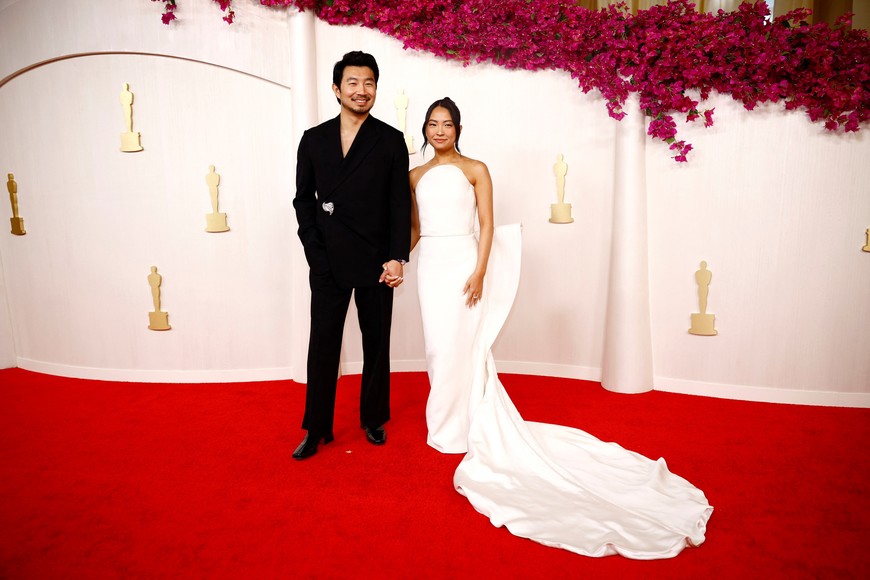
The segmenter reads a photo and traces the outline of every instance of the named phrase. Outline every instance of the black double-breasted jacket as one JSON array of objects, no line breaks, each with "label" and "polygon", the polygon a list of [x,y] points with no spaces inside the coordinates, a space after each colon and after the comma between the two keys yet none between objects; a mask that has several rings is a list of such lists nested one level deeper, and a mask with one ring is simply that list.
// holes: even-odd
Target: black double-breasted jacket
[{"label": "black double-breasted jacket", "polygon": [[383,263],[391,259],[407,260],[409,252],[411,203],[408,176],[408,155],[403,136],[400,131],[369,115],[360,127],[346,156],[342,153],[339,116],[305,131],[299,145],[297,159],[295,209],[299,227],[298,232],[312,273],[331,273],[339,286],[350,288],[377,284]]}]

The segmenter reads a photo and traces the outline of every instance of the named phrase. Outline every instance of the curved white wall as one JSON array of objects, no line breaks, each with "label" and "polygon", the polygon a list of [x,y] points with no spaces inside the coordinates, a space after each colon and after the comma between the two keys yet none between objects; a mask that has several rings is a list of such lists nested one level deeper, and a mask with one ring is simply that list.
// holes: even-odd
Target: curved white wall
[{"label": "curved white wall", "polygon": [[181,2],[178,12],[180,19],[170,26],[163,25],[160,19],[163,4],[146,0],[113,0],[109,2],[91,2],[84,0],[0,0],[0,48],[0,79],[32,65],[64,56],[93,52],[139,52],[169,55],[220,65],[289,86],[291,77],[287,28],[287,11],[264,8],[254,1],[233,3],[240,22],[228,27],[222,20],[219,7],[212,0],[188,0]]},{"label": "curved white wall", "polygon": [[[179,26],[163,26],[158,3],[124,0],[100,6],[85,1],[57,2],[34,0],[0,5],[0,79],[0,122],[11,139],[0,141],[0,171],[15,173],[27,236],[2,236],[0,251],[8,277],[3,288],[9,319],[0,346],[11,365],[71,376],[137,380],[235,380],[299,377],[300,333],[292,318],[305,296],[294,299],[294,274],[303,262],[296,238],[292,206],[294,149],[288,13],[252,4],[236,8],[244,23],[239,27],[225,25],[215,4],[204,0],[183,3]],[[212,163],[221,175],[220,210],[229,214],[230,233],[205,234],[205,214],[211,210],[204,176]],[[169,312],[173,331],[161,333],[146,330],[151,300],[146,278],[152,264],[163,274],[163,309]],[[123,153],[118,151],[123,122],[118,96],[125,81],[134,93],[134,130],[142,132],[143,153]]]},{"label": "curved white wall", "polygon": [[[15,172],[28,236],[0,235],[0,255],[11,322],[6,327],[0,312],[0,354],[23,367],[73,375],[141,380],[215,380],[304,377],[304,338],[308,322],[305,277],[291,206],[296,139],[303,127],[293,126],[294,92],[316,96],[320,121],[338,114],[329,86],[332,65],[346,50],[363,49],[377,55],[382,72],[374,115],[396,125],[393,97],[402,89],[409,97],[408,122],[419,148],[423,113],[432,100],[449,94],[463,110],[462,152],[487,162],[494,179],[496,223],[523,222],[523,275],[517,301],[494,352],[502,371],[600,379],[608,293],[613,196],[615,124],[596,94],[583,95],[566,73],[506,71],[491,65],[464,66],[400,48],[402,44],[369,30],[315,23],[315,78],[306,83],[291,70],[296,15],[240,2],[235,25],[227,27],[210,0],[185,0],[180,26],[162,26],[157,3],[128,0],[97,7],[83,0],[63,3],[32,0],[0,5],[0,60],[0,79],[41,61],[78,53],[123,51],[165,54],[220,64],[236,71],[159,56],[105,55],[59,61],[28,71],[0,87],[0,123],[9,137],[0,142],[0,173]],[[870,219],[868,129],[856,135],[830,135],[801,115],[770,108],[748,114],[723,96],[714,100],[717,124],[711,129],[690,125],[681,129],[695,147],[688,164],[674,164],[663,145],[646,141],[649,283],[655,389],[739,398],[825,404],[870,405],[870,301],[870,254],[859,251]],[[423,353],[412,257],[407,284],[398,291],[394,319],[394,370],[421,370]],[[703,259],[713,272],[708,311],[717,314],[717,338],[688,335],[689,314],[698,310],[694,272]],[[208,205],[204,174],[211,163],[222,176],[220,203],[233,229],[224,235],[202,232]],[[135,92],[134,130],[141,131],[144,153],[118,153],[121,114],[117,99],[123,81]],[[174,330],[159,334],[145,329],[151,299],[145,278],[152,263],[164,274],[164,303]],[[573,203],[574,224],[547,223],[555,192],[552,166],[560,152],[569,164],[565,202]],[[354,312],[350,312],[343,359],[345,372],[358,372],[362,356]]]},{"label": "curved white wall", "polygon": [[[11,304],[20,366],[42,368],[43,363],[100,369],[177,371],[239,369],[272,369],[289,367],[285,354],[289,345],[291,254],[296,232],[291,207],[292,177],[289,89],[210,65],[160,57],[112,55],[65,60],[45,65],[13,80],[2,89],[3,127],[30,145],[21,147],[7,141],[1,159],[14,170],[27,236],[7,238],[3,251],[8,299]],[[141,131],[142,153],[121,153],[119,135],[124,126],[118,96],[123,81],[134,91],[134,130]],[[170,313],[171,333],[146,331],[151,301],[147,277],[153,264],[163,276],[162,309]],[[220,175],[220,211],[228,213],[229,233],[206,234],[205,214],[212,211],[205,176],[212,164]]]}]

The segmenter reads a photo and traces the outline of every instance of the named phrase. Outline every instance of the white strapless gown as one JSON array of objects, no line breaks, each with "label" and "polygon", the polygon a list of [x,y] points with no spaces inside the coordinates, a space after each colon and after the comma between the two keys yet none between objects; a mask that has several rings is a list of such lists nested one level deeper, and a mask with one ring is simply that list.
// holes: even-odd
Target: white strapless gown
[{"label": "white strapless gown", "polygon": [[513,534],[594,558],[615,554],[637,559],[674,558],[684,547],[701,545],[712,509],[702,491],[669,470],[663,458],[654,461],[614,444],[602,441],[578,429],[523,420],[498,379],[490,349],[509,312],[518,286],[521,242],[519,224],[496,228],[481,304],[468,309],[461,291],[477,260],[476,208],[473,188],[457,165],[442,165],[429,170],[417,183],[416,194],[421,226],[417,272],[430,390],[426,411],[429,445],[444,453],[466,453],[454,474],[454,487],[496,526],[506,526]]}]

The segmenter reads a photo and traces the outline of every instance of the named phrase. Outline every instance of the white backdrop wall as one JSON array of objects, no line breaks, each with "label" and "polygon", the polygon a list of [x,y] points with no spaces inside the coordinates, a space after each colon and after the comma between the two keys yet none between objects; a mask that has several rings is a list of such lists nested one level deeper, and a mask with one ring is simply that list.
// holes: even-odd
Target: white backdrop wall
[{"label": "white backdrop wall", "polygon": [[[6,137],[0,144],[1,171],[15,173],[27,236],[3,236],[0,246],[7,276],[4,291],[11,315],[9,338],[15,340],[15,365],[57,374],[126,380],[236,380],[288,377],[296,369],[292,282],[300,256],[292,212],[293,148],[287,13],[241,3],[237,12],[245,22],[240,28],[226,26],[212,1],[186,2],[177,28],[161,24],[159,4],[138,0],[124,0],[101,7],[85,1],[62,2],[40,1],[6,2],[0,13],[2,43],[0,77],[13,77],[0,88],[0,122]],[[163,274],[162,305],[174,329],[163,333],[146,330],[151,301],[147,278],[153,264]],[[120,153],[120,133],[124,130],[119,95],[125,81],[134,93],[133,129],[142,133],[142,153]],[[230,233],[206,234],[205,216],[211,209],[205,176],[212,164],[220,175],[220,210],[228,214]]]},{"label": "white backdrop wall", "polygon": [[[119,370],[111,376],[122,377],[126,371],[174,371],[288,367],[284,355],[289,345],[290,252],[294,228],[289,193],[293,170],[285,152],[291,147],[289,94],[286,88],[251,77],[199,63],[153,56],[109,55],[64,60],[35,69],[3,87],[4,125],[13,135],[24,135],[31,145],[4,151],[3,159],[14,170],[27,236],[9,239],[4,261],[20,366],[52,369],[44,364]],[[120,82],[129,80],[134,94],[134,129],[141,130],[144,152],[119,153]],[[220,210],[227,213],[231,231],[224,234],[205,233],[205,214],[212,211],[205,176],[212,164],[220,175]],[[162,309],[170,313],[171,332],[150,332],[146,328],[152,304],[147,278],[153,264],[162,275]]]},{"label": "white backdrop wall", "polygon": [[0,262],[0,368],[7,368],[16,366],[15,346],[13,337],[11,317],[5,288],[4,269]]},{"label": "white backdrop wall", "polygon": [[[236,0],[237,23],[226,27],[211,0],[186,0],[173,27],[160,24],[158,4],[140,0],[109,2],[0,1],[0,80],[43,61],[84,53],[117,53],[63,60],[28,70],[0,86],[0,173],[15,172],[27,237],[1,235],[2,297],[8,302],[9,323],[0,312],[0,363],[76,376],[137,380],[234,380],[276,378],[303,379],[307,312],[306,271],[296,236],[291,204],[296,140],[304,128],[298,114],[300,96],[314,97],[314,121],[332,118],[339,110],[330,90],[332,64],[348,49],[375,53],[382,70],[375,116],[397,125],[393,99],[401,89],[409,96],[408,124],[419,150],[424,111],[432,100],[449,94],[463,109],[462,152],[487,162],[494,179],[496,224],[523,223],[523,276],[514,309],[494,350],[500,370],[600,380],[611,253],[612,219],[614,174],[629,170],[613,151],[618,124],[607,117],[601,97],[582,94],[566,73],[507,71],[491,65],[462,65],[402,49],[401,44],[370,30],[314,24],[312,46],[298,43],[308,17]],[[860,251],[870,219],[870,140],[865,129],[856,135],[832,136],[802,116],[772,107],[749,114],[723,96],[715,99],[716,126],[680,128],[695,147],[688,164],[674,164],[663,145],[645,141],[649,272],[649,302],[655,389],[758,400],[870,406],[870,254]],[[423,351],[412,255],[407,281],[395,296],[393,369],[423,370]],[[688,335],[689,314],[698,310],[694,272],[705,259],[713,273],[708,310],[717,316],[718,337]],[[143,153],[118,153],[122,120],[118,96],[123,81],[135,92],[134,130],[142,132]],[[145,329],[151,304],[146,278],[152,264],[164,275],[163,298],[173,329],[162,334]],[[565,201],[573,205],[574,224],[548,224],[549,204],[556,201],[552,166],[561,152],[569,165]],[[203,215],[210,210],[204,177],[211,163],[221,175],[220,202],[232,231],[206,235]],[[342,371],[359,372],[361,353],[354,311],[349,313]],[[314,58],[313,75],[299,75],[308,58]],[[423,162],[419,152],[411,156],[412,166]]]},{"label": "white backdrop wall", "polygon": [[[781,389],[797,402],[811,401],[819,391],[841,391],[843,401],[862,401],[870,388],[870,254],[861,251],[870,222],[870,141],[867,134],[831,135],[801,115],[785,115],[774,106],[748,114],[726,97],[715,100],[718,123],[708,130],[693,128],[685,132],[698,147],[691,163],[676,167],[653,155],[649,156],[651,288],[657,382],[674,391],[690,391],[699,380],[712,384],[710,394],[737,394],[742,398],[765,397],[762,387]],[[719,335],[711,339],[686,335],[686,320],[680,314],[697,303],[693,275],[700,261],[706,259],[713,274],[708,309],[716,314]]]},{"label": "white backdrop wall", "polygon": [[[402,49],[401,44],[369,30],[350,27],[334,27],[317,22],[318,87],[330,86],[332,65],[347,49],[356,48],[376,54],[381,71],[374,115],[397,125],[394,97],[402,90],[409,96],[407,124],[418,150],[410,159],[411,167],[421,164],[422,126],[429,103],[448,95],[457,102],[463,114],[460,146],[464,154],[486,161],[493,179],[496,224],[523,223],[523,270],[516,304],[494,349],[503,370],[599,380],[610,239],[610,226],[614,124],[602,111],[600,98],[582,94],[567,75],[505,70],[486,64],[470,67]],[[394,350],[395,368],[420,369],[421,335],[412,253],[410,275],[398,291],[394,328],[395,341],[413,348]],[[557,202],[553,166],[561,152],[569,165],[565,201],[573,204],[575,222],[567,225],[549,224],[550,204]],[[319,106],[322,121],[339,113],[333,93],[323,89]],[[362,356],[358,338],[346,343],[346,361],[360,361]],[[350,316],[346,332],[357,333]],[[358,363],[346,368],[358,373]]]}]

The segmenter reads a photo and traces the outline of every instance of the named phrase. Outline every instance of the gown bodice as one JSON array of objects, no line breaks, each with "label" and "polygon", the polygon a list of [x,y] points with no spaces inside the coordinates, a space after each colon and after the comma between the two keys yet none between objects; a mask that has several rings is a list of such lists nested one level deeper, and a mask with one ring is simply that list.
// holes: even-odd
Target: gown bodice
[{"label": "gown bodice", "polygon": [[420,236],[454,236],[472,234],[475,228],[476,200],[473,186],[459,167],[455,165],[439,165],[430,169],[420,178],[415,189],[416,200],[420,219]]}]

